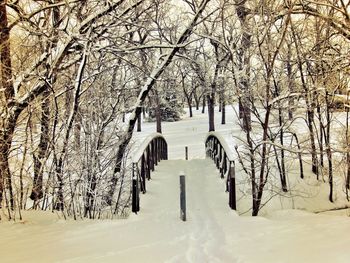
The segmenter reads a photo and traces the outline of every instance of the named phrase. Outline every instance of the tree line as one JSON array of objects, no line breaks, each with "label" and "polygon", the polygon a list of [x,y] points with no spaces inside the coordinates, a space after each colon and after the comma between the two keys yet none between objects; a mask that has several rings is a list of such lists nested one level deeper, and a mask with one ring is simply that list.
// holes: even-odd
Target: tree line
[{"label": "tree line", "polygon": [[[7,217],[12,218],[26,208],[61,211],[66,216],[77,218],[102,218],[128,214],[130,204],[130,189],[128,157],[132,135],[136,124],[145,109],[152,107],[159,113],[160,105],[169,92],[174,93],[188,105],[192,117],[192,107],[207,109],[210,131],[214,131],[214,106],[220,104],[221,122],[225,123],[225,106],[238,103],[239,109],[237,113],[244,135],[240,138],[242,150],[237,150],[240,167],[250,181],[252,200],[252,214],[257,215],[264,204],[263,194],[272,175],[280,178],[282,192],[288,192],[286,159],[295,157],[299,161],[300,177],[304,176],[304,165],[309,162],[316,180],[327,180],[329,185],[329,201],[334,202],[334,176],[342,176],[346,197],[350,186],[349,116],[349,42],[350,38],[349,13],[350,1],[324,0],[320,1],[292,0],[267,1],[251,0],[194,0],[172,1],[159,0],[67,1],[54,0],[32,1],[13,0],[0,2],[0,50],[1,72],[0,145],[0,204]],[[341,124],[335,121],[339,114],[345,119]],[[161,123],[158,117],[157,131],[161,132]],[[305,133],[299,130],[301,123],[306,127]]]}]

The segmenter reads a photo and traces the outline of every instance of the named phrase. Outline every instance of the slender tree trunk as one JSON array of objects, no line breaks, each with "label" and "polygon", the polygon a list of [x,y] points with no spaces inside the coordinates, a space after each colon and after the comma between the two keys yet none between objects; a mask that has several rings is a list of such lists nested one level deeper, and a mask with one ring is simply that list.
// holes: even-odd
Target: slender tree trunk
[{"label": "slender tree trunk", "polygon": [[287,186],[286,172],[285,165],[285,151],[283,147],[284,147],[284,138],[283,119],[283,115],[282,110],[283,109],[279,108],[279,115],[280,133],[280,143],[282,147],[281,150],[281,181],[282,189],[285,193],[286,192],[288,191]]},{"label": "slender tree trunk", "polygon": [[267,175],[265,175],[265,170],[268,162],[268,158],[267,143],[266,143],[268,136],[269,120],[271,108],[271,106],[268,106],[266,110],[265,116],[265,120],[263,126],[263,136],[262,141],[263,141],[261,154],[261,158],[259,182],[257,186],[257,191],[255,203],[255,207],[253,209],[252,216],[257,216],[259,212],[263,194],[264,186],[265,188],[266,179]]},{"label": "slender tree trunk", "polygon": [[324,135],[323,137],[324,131],[324,127],[322,117],[321,108],[319,102],[317,102],[317,112],[319,123],[319,141],[320,159],[320,164],[321,168],[324,167],[324,144],[323,146],[324,140]]},{"label": "slender tree trunk", "polygon": [[[279,136],[281,147],[280,151],[281,153],[280,170],[280,177],[282,189],[285,192],[287,192],[287,182],[286,178],[285,159],[284,140],[284,130],[283,126],[284,120],[281,102],[277,102],[278,109],[279,129]],[[274,77],[275,97],[281,96],[280,95],[280,88],[275,79]],[[278,162],[279,157],[276,153],[276,158]]]},{"label": "slender tree trunk", "polygon": [[214,98],[212,93],[211,95],[207,95],[208,105],[208,109],[209,125],[209,132],[214,131],[215,131],[214,114],[215,114],[214,109]]},{"label": "slender tree trunk", "polygon": [[193,117],[193,113],[192,106],[193,105],[189,104],[189,114],[191,118]]},{"label": "slender tree trunk", "polygon": [[226,111],[225,106],[226,108],[225,101],[223,98],[222,105],[222,113],[221,124],[224,124],[222,125],[226,124]]},{"label": "slender tree trunk", "polygon": [[60,211],[64,211],[64,198],[63,189],[64,185],[63,170],[63,166],[66,155],[67,149],[68,147],[70,134],[73,127],[74,120],[79,108],[79,101],[83,75],[87,61],[88,53],[87,47],[85,47],[84,53],[78,70],[76,79],[75,84],[75,94],[74,94],[72,110],[68,118],[67,122],[67,126],[63,143],[63,147],[59,157],[56,161],[56,166],[55,171],[58,182],[57,201],[56,199],[55,209]]},{"label": "slender tree trunk", "polygon": [[251,30],[248,21],[248,16],[250,12],[249,8],[245,5],[247,0],[236,0],[236,12],[239,19],[241,25],[242,31],[241,41],[239,49],[239,65],[238,65],[240,73],[238,84],[240,90],[242,95],[240,99],[239,110],[240,111],[239,115],[243,120],[243,129],[246,131],[251,129],[251,109],[250,111],[251,103],[251,97],[249,88],[250,70],[250,58],[249,49],[251,45]]},{"label": "slender tree trunk", "polygon": [[82,120],[82,116],[80,111],[78,110],[75,120],[74,133],[74,143],[75,149],[78,153],[80,151],[81,145],[81,138]]},{"label": "slender tree trunk", "polygon": [[329,201],[331,202],[335,201],[333,199],[333,171],[332,154],[330,141],[331,139],[331,130],[330,132],[331,124],[330,110],[329,95],[327,89],[326,92],[326,113],[327,123],[325,140],[326,144],[326,150],[328,162],[328,168],[329,186],[330,190],[329,195]]},{"label": "slender tree trunk", "polygon": [[192,97],[188,96],[186,96],[187,102],[189,109],[189,117],[193,117],[192,102]]},{"label": "slender tree trunk", "polygon": [[304,173],[303,164],[301,150],[300,144],[296,133],[292,133],[292,134],[296,141],[298,149],[298,157],[299,161],[300,173],[300,178],[303,179],[304,179]]},{"label": "slender tree trunk", "polygon": [[10,198],[9,200],[11,208],[12,210],[14,207],[14,202],[12,185],[12,181],[11,174],[8,161],[9,160],[9,156],[11,145],[12,138],[14,133],[15,125],[16,127],[16,123],[11,117],[11,119],[7,125],[3,127],[4,132],[0,132],[0,208],[1,206],[5,192],[5,185],[8,190],[9,190],[9,194]]},{"label": "slender tree trunk", "polygon": [[202,104],[202,114],[206,113],[205,112],[206,102],[206,97],[207,96],[203,95]]},{"label": "slender tree trunk", "polygon": [[195,102],[195,106],[196,110],[199,110],[200,98],[198,97],[196,89],[195,89],[193,93],[194,95],[193,94]]},{"label": "slender tree trunk", "polygon": [[31,113],[29,113],[28,119],[26,124],[25,133],[25,140],[23,146],[24,148],[23,153],[22,162],[19,175],[20,183],[20,196],[19,209],[24,209],[25,207],[26,202],[24,199],[24,190],[23,175],[23,171],[25,166],[28,148],[28,137],[30,137],[28,133],[30,125],[31,125]]},{"label": "slender tree trunk", "polygon": [[162,119],[160,105],[160,101],[157,93],[156,104],[156,132],[161,133],[162,133],[162,128],[161,123]]},{"label": "slender tree trunk", "polygon": [[49,88],[43,94],[42,102],[41,107],[41,119],[40,123],[41,127],[40,138],[38,147],[37,154],[33,153],[34,163],[34,173],[33,186],[32,191],[30,197],[34,202],[35,206],[39,200],[43,197],[43,173],[44,163],[46,159],[49,142],[49,123],[50,109]]},{"label": "slender tree trunk", "polygon": [[[291,51],[291,45],[288,45],[288,51],[287,64],[286,69],[287,67],[287,71],[288,87],[289,93],[293,93],[294,91],[294,80],[292,71],[291,56],[292,56]],[[294,100],[294,97],[292,96],[291,95],[288,99],[288,116],[289,120],[292,120],[293,118]]]},{"label": "slender tree trunk", "polygon": [[307,123],[309,132],[311,147],[312,168],[312,172],[316,174],[317,180],[319,180],[318,158],[317,157],[316,146],[314,129],[313,125],[314,121],[314,103],[312,102],[312,98],[310,98],[310,92],[307,86],[307,85],[304,74],[302,61],[300,56],[302,55],[299,49],[299,46],[295,31],[293,26],[291,26],[293,39],[297,52],[297,54],[298,66],[301,78],[302,84],[305,94],[305,98],[307,109],[306,108],[307,119]]}]

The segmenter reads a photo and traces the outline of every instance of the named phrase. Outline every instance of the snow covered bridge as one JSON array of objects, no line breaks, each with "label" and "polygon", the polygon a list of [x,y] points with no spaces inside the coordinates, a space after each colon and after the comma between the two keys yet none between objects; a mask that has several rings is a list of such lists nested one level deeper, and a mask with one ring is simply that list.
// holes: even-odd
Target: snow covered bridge
[{"label": "snow covered bridge", "polygon": [[[153,133],[146,137],[134,152],[132,168],[132,173],[133,177],[132,184],[132,212],[136,213],[140,211],[140,200],[146,192],[147,181],[152,182],[150,173],[155,171],[155,167],[159,164],[156,171],[158,172],[153,179],[158,180],[166,180],[159,189],[151,193],[157,196],[161,200],[167,200],[172,193],[178,202],[169,199],[169,208],[173,210],[178,210],[179,183],[177,178],[181,174],[185,174],[189,182],[188,187],[189,197],[200,200],[200,196],[214,196],[218,193],[213,192],[212,187],[217,187],[218,192],[228,192],[227,199],[216,201],[228,204],[230,208],[236,210],[236,202],[235,171],[234,158],[230,148],[223,137],[219,133],[211,132],[206,135],[205,141],[198,137],[195,142],[202,144],[202,150],[207,158],[193,158],[188,161],[178,160],[168,161],[168,149],[173,147],[168,144],[162,134],[157,133]],[[188,160],[188,146],[183,147],[184,158]],[[208,184],[206,183],[210,176],[217,181]],[[157,204],[150,204],[153,208]],[[218,180],[218,178],[224,179],[226,180]],[[154,200],[155,203],[159,202]]]}]

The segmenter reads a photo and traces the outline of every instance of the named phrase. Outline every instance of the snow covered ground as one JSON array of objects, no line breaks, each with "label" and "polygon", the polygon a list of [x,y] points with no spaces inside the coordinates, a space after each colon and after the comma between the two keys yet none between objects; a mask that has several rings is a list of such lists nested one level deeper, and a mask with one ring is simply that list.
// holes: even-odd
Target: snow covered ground
[{"label": "snow covered ground", "polygon": [[[331,213],[321,215],[299,210],[279,210],[267,213],[265,217],[240,216],[228,208],[228,197],[224,190],[224,181],[220,179],[213,163],[209,160],[204,159],[204,139],[207,132],[207,116],[197,113],[194,118],[185,118],[181,122],[163,123],[163,133],[168,142],[170,160],[160,162],[147,185],[147,194],[141,196],[141,212],[137,215],[132,214],[128,219],[97,221],[66,221],[53,214],[41,212],[25,212],[23,222],[0,222],[0,262],[151,262],[233,262],[241,263],[256,262],[350,262],[350,256],[347,252],[350,241],[350,221],[347,210],[342,217]],[[179,173],[186,174],[187,202],[187,222],[182,222],[179,217]],[[230,110],[227,125],[217,125],[217,130],[229,139],[232,132],[236,133],[240,131],[235,123],[234,112]],[[155,130],[154,123],[145,123],[142,133],[136,134],[135,148],[145,136]],[[184,160],[184,146],[189,146],[189,161]]]}]

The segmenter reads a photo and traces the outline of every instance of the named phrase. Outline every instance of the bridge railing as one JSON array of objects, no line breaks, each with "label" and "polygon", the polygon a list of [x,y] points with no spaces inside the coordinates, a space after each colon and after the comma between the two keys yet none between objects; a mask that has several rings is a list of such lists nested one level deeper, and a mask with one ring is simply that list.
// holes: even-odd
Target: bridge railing
[{"label": "bridge railing", "polygon": [[230,208],[236,210],[236,193],[235,170],[235,166],[234,157],[231,150],[228,146],[225,140],[218,134],[214,132],[209,132],[205,140],[206,156],[213,160],[217,168],[220,172],[220,176],[223,180],[226,175],[226,192],[229,192],[229,204]]},{"label": "bridge railing", "polygon": [[140,191],[144,194],[146,193],[146,181],[151,179],[151,171],[154,171],[156,165],[162,160],[168,160],[168,148],[167,143],[164,137],[159,133],[154,133],[147,137],[143,142],[136,153],[134,155],[132,167],[132,212],[137,213],[140,209]]}]

